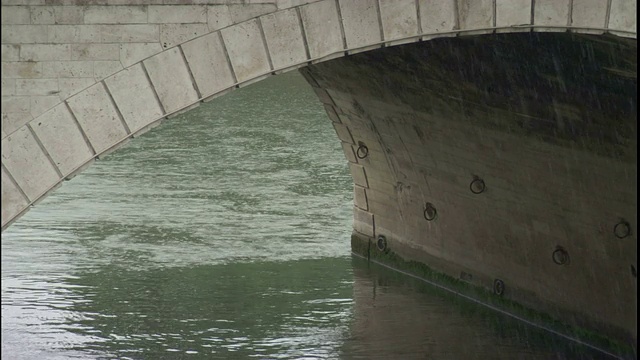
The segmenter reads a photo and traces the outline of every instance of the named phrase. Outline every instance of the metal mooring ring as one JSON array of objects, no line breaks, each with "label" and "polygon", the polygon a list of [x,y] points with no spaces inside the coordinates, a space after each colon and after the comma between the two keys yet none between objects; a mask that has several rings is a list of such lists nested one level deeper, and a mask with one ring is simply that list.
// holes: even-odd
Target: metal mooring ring
[{"label": "metal mooring ring", "polygon": [[552,259],[555,264],[560,265],[564,265],[569,263],[570,259],[568,252],[562,247],[558,245],[552,254]]},{"label": "metal mooring ring", "polygon": [[499,279],[495,279],[494,282],[493,286],[493,290],[496,295],[501,296],[504,294],[505,289],[505,285],[503,281]]},{"label": "metal mooring ring", "polygon": [[387,250],[387,242],[385,236],[381,235],[379,235],[377,239],[376,246],[378,250],[383,252]]},{"label": "metal mooring ring", "polygon": [[614,234],[617,238],[622,239],[631,235],[631,228],[630,224],[626,221],[622,219],[614,226]]},{"label": "metal mooring ring", "polygon": [[426,203],[425,205],[425,209],[423,214],[425,219],[428,221],[431,221],[437,218],[437,211],[435,207],[432,203]]},{"label": "metal mooring ring", "polygon": [[363,159],[367,157],[369,152],[367,146],[363,144],[359,144],[361,145],[357,148],[356,154],[359,159]]},{"label": "metal mooring ring", "polygon": [[479,194],[485,191],[486,187],[485,182],[480,178],[476,176],[474,176],[474,178],[470,184],[469,187],[471,192],[475,194]]}]

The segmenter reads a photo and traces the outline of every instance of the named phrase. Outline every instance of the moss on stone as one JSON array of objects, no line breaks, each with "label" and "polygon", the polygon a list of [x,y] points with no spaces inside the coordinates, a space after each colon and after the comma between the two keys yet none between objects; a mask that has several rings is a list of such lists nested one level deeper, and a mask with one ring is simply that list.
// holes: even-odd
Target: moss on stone
[{"label": "moss on stone", "polygon": [[[547,314],[534,310],[512,300],[496,295],[484,288],[461,280],[434,270],[425,264],[415,261],[409,261],[405,260],[391,250],[379,251],[371,239],[366,239],[354,234],[351,239],[352,251],[356,254],[364,257],[371,261],[386,265],[396,270],[403,271],[417,277],[441,286],[449,290],[439,290],[444,293],[451,294],[451,291],[489,305],[543,327],[574,338],[586,343],[622,356],[636,356],[632,345],[606,336],[584,328],[570,325],[558,320]],[[464,301],[460,303],[473,306],[471,302]]]}]

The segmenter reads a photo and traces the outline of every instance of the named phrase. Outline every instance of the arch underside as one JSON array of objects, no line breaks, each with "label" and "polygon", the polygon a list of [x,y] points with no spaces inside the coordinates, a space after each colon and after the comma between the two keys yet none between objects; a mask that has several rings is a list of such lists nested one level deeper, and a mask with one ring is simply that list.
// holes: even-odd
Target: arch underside
[{"label": "arch underside", "polygon": [[[77,93],[25,125],[2,136],[2,230],[62,183],[92,163],[163,121],[229,91],[275,74],[300,68],[325,107],[341,141],[354,178],[354,242],[367,244],[383,234],[390,249],[404,259],[419,261],[440,272],[489,289],[497,277],[506,283],[505,297],[573,323],[606,332],[617,339],[636,339],[636,283],[628,268],[637,264],[635,237],[636,221],[636,48],[635,2],[619,0],[576,22],[580,8],[558,13],[554,2],[522,1],[515,7],[492,1],[453,1],[444,5],[426,1],[401,1],[402,6],[387,6],[385,2],[324,0],[262,16],[204,35],[141,61]],[[569,253],[571,264],[555,265],[551,254],[559,245]],[[611,229],[621,223],[632,231],[620,239]],[[471,192],[472,182],[480,178],[487,187],[477,194]]]},{"label": "arch underside", "polygon": [[405,0],[395,2],[380,2],[372,0],[320,0],[264,15],[197,37],[138,62],[70,96],[62,102],[24,125],[6,127],[3,119],[2,143],[2,231],[53,190],[88,166],[96,159],[113,151],[135,136],[139,136],[166,119],[241,86],[245,86],[275,74],[353,54],[406,43],[425,41],[442,37],[470,36],[483,34],[533,32],[565,32],[616,35],[635,43],[636,33],[635,0],[613,0],[604,7],[585,7],[578,3],[549,1],[498,2],[490,0],[463,0],[440,2]]}]

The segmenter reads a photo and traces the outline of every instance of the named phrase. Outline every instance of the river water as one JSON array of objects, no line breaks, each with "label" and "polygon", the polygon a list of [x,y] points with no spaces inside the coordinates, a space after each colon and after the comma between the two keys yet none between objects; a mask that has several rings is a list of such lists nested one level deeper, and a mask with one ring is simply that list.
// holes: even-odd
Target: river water
[{"label": "river water", "polygon": [[419,281],[366,262],[350,254],[352,183],[340,144],[320,103],[299,74],[290,72],[231,93],[166,122],[103,159],[53,193],[2,234],[2,359],[489,359],[607,359],[604,354],[521,323],[435,289]]}]

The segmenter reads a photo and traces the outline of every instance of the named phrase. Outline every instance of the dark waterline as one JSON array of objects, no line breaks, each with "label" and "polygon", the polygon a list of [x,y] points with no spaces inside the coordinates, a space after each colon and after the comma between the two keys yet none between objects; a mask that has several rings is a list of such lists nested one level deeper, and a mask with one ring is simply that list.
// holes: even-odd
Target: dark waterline
[{"label": "dark waterline", "polygon": [[320,104],[299,74],[285,74],[234,92],[170,121],[99,162],[54,193],[2,234],[2,359],[163,359],[230,358],[457,359],[602,359],[602,354],[480,307],[411,278],[350,256],[352,183],[340,145]]}]

